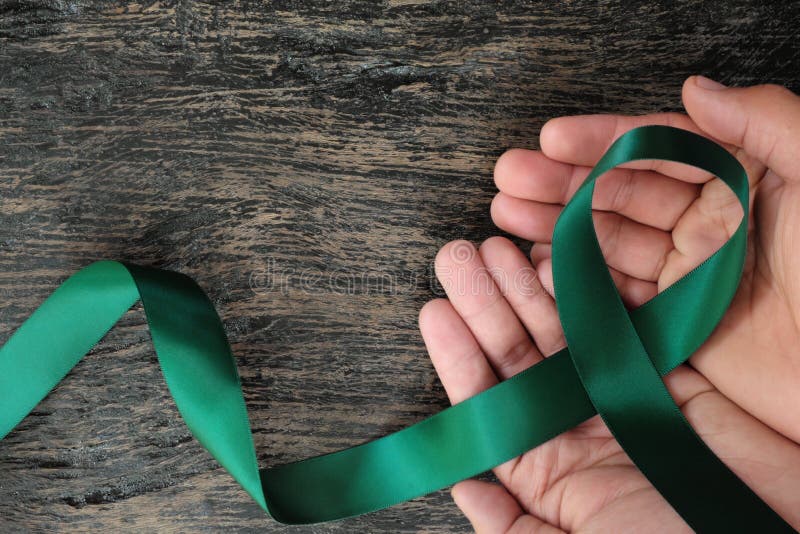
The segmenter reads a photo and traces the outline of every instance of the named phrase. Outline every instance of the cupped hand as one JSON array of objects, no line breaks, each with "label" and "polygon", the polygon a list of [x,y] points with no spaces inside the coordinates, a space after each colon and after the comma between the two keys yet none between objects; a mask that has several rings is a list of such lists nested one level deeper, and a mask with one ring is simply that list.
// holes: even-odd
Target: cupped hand
[{"label": "cupped hand", "polygon": [[[740,289],[720,326],[689,362],[665,378],[669,390],[694,428],[714,451],[746,484],[796,528],[800,528],[800,282],[800,259],[800,99],[782,87],[764,86],[740,89],[726,88],[698,76],[686,81],[682,96],[689,115],[661,114],[638,117],[606,116],[563,117],[547,123],[540,134],[541,151],[513,150],[500,157],[494,173],[500,192],[492,203],[492,218],[501,229],[535,242],[529,262],[508,239],[487,239],[478,250],[462,240],[447,244],[437,256],[436,271],[450,299],[431,301],[420,313],[420,328],[434,364],[453,404],[523,370],[562,347],[564,342],[553,298],[549,241],[560,210],[613,140],[631,128],[646,124],[665,124],[694,131],[724,144],[745,165],[751,184],[750,248]],[[454,498],[478,532],[623,531],[689,531],[688,527],[628,459],[598,416],[494,470],[501,485],[468,480],[453,487]],[[667,162],[641,162],[611,171],[598,181],[594,198],[595,227],[609,267],[624,300],[632,307],[643,303],[704,260],[729,238],[743,215],[736,199],[722,182],[697,169]]]}]

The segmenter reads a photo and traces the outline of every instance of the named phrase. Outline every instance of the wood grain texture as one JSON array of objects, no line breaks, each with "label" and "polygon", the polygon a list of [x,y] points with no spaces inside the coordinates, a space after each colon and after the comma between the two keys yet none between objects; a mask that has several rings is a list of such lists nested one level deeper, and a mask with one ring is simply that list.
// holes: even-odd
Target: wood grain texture
[{"label": "wood grain texture", "polygon": [[[429,273],[436,249],[452,238],[482,239],[497,233],[488,216],[493,161],[509,146],[533,147],[545,119],[566,113],[633,112],[680,109],[679,88],[686,75],[702,72],[735,85],[774,81],[798,90],[800,4],[683,0],[636,6],[624,1],[510,2],[391,0],[174,1],[147,3],[98,0],[0,0],[0,343],[7,337],[62,279],[94,259],[112,258],[175,269],[195,277],[211,296],[225,322],[237,358],[261,464],[272,465],[331,451],[396,431],[448,405],[417,332],[416,319],[420,305],[440,292]],[[269,520],[190,435],[179,417],[160,374],[140,309],[134,309],[0,446],[0,531],[96,530],[100,531],[459,532],[470,530],[445,491],[364,517],[319,526],[289,529]]]}]

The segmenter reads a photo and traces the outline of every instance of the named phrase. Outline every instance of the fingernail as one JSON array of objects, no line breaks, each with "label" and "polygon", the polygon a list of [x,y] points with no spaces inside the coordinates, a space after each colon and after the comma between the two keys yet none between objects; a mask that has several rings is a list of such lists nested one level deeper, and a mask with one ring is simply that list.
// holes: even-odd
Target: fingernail
[{"label": "fingernail", "polygon": [[727,88],[726,86],[707,77],[701,75],[697,75],[695,79],[695,84],[702,89],[716,91],[722,90]]}]

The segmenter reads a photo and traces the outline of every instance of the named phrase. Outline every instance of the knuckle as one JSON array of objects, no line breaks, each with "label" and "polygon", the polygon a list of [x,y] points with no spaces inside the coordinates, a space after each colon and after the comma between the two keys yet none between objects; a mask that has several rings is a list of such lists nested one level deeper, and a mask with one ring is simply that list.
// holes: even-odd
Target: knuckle
[{"label": "knuckle", "polygon": [[501,370],[513,370],[522,363],[533,358],[536,354],[536,350],[531,343],[529,339],[525,338],[520,340],[513,344],[496,359],[495,363]]},{"label": "knuckle", "polygon": [[788,96],[794,96],[794,94],[787,88],[781,85],[775,84],[763,84],[756,88],[764,97],[772,99],[782,99]]},{"label": "knuckle", "polygon": [[612,198],[611,205],[611,210],[619,212],[625,209],[625,207],[629,205],[633,196],[635,177],[635,170],[629,169],[619,175]]}]

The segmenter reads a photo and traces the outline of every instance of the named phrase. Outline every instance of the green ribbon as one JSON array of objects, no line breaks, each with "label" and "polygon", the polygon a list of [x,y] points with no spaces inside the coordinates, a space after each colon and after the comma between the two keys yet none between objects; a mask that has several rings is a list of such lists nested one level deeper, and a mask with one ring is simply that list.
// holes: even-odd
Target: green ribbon
[{"label": "green ribbon", "polygon": [[[612,145],[560,216],[553,236],[553,267],[558,309],[569,347],[508,380],[399,432],[349,449],[259,471],[238,374],[221,321],[207,296],[191,278],[175,272],[108,261],[93,263],[70,277],[31,315],[0,350],[0,439],[6,435],[26,416],[137,300],[141,299],[164,378],[180,412],[194,436],[272,518],[285,523],[316,523],[374,511],[442,488],[485,471],[530,450],[599,413],[633,461],[690,526],[701,532],[794,532],[711,452],[687,423],[660,378],[682,363],[705,341],[724,314],[738,287],[745,254],[748,201],[748,179],[739,162],[719,145],[687,131],[651,125],[628,132]],[[625,310],[607,269],[592,225],[591,204],[595,180],[610,168],[638,159],[664,159],[695,165],[721,178],[735,192],[746,214],[732,238],[704,263],[637,310]]]}]

